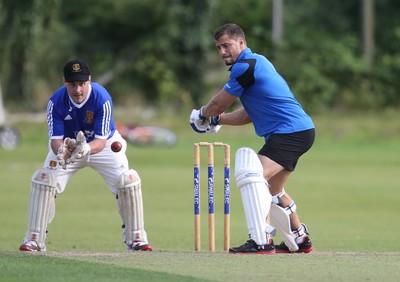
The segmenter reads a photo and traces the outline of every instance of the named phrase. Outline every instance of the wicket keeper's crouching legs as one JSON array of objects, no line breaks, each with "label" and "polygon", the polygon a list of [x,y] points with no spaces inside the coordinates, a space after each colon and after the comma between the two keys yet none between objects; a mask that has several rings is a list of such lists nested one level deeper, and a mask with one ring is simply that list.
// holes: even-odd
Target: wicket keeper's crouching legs
[{"label": "wicket keeper's crouching legs", "polygon": [[152,247],[148,244],[147,235],[144,229],[143,210],[141,184],[141,180],[136,171],[131,169],[122,174],[117,183],[117,204],[121,218],[123,222],[123,240],[127,246],[127,250],[139,251],[152,251]]},{"label": "wicket keeper's crouching legs", "polygon": [[28,212],[28,227],[24,238],[23,243],[20,247],[19,251],[34,251],[45,252],[46,248],[45,244],[47,229],[47,225],[51,222],[54,217],[55,211],[56,180],[56,178],[54,171],[55,170],[42,168],[36,171],[33,175],[31,185]]},{"label": "wicket keeper's crouching legs", "polygon": [[111,152],[110,146],[111,143],[117,139],[125,145],[119,134],[107,141],[109,144],[104,152],[93,155],[89,158],[77,160],[73,163],[69,163],[65,169],[57,163],[55,154],[51,151],[49,152],[45,162],[45,166],[34,173],[31,184],[28,214],[28,226],[21,246],[19,251],[40,252],[46,252],[46,247],[45,243],[48,225],[54,217],[55,213],[55,196],[64,192],[69,180],[77,171],[86,166],[90,166],[103,176],[109,189],[113,194],[118,196],[118,208],[123,222],[124,230],[123,242],[127,245],[127,249],[131,251],[152,251],[152,247],[147,240],[147,235],[144,229],[143,214],[143,208],[141,186],[141,181],[136,171],[128,168],[128,161],[124,153],[125,149],[118,153]]}]

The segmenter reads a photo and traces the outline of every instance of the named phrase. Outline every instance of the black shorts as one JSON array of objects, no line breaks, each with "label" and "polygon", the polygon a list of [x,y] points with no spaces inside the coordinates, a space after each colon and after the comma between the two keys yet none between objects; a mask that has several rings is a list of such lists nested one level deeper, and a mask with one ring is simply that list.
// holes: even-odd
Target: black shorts
[{"label": "black shorts", "polygon": [[310,129],[308,130],[286,134],[272,134],[269,139],[261,149],[258,153],[259,154],[267,157],[279,164],[289,171],[294,171],[298,160],[300,157],[302,155],[310,149],[314,142],[315,136],[315,129]]}]

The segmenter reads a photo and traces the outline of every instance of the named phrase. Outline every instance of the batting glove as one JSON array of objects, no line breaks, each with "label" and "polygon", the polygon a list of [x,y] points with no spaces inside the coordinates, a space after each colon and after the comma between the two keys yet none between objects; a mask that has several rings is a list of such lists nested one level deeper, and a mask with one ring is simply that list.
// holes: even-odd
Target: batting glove
[{"label": "batting glove", "polygon": [[217,115],[219,116],[214,116],[209,118],[209,123],[211,126],[215,126],[220,125],[220,123],[221,115]]},{"label": "batting glove", "polygon": [[190,124],[194,131],[195,131],[198,133],[206,133],[208,126],[209,128],[208,119],[202,115],[201,110],[202,109],[199,110],[193,109],[191,114],[190,117]]},{"label": "batting glove", "polygon": [[209,125],[207,129],[206,133],[212,134],[216,134],[219,130],[221,127],[221,125]]}]

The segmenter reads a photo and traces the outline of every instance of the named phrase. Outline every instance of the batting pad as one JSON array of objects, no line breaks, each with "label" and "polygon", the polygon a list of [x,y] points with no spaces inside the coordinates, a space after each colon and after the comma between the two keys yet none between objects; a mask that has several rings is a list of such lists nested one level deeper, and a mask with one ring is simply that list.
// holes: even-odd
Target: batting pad
[{"label": "batting pad", "polygon": [[279,231],[281,235],[283,240],[290,251],[294,252],[298,250],[298,246],[294,238],[292,230],[291,232],[291,227],[290,220],[289,216],[285,209],[275,204],[272,204],[271,209],[270,216],[272,221],[275,225],[277,230]]},{"label": "batting pad", "polygon": [[147,243],[147,236],[144,230],[143,209],[141,186],[141,180],[136,171],[131,169],[121,175],[117,182],[117,203],[120,215],[124,225],[123,240],[128,246],[132,245],[134,241],[138,241]]},{"label": "batting pad", "polygon": [[38,170],[33,174],[31,184],[28,212],[28,227],[25,235],[24,242],[30,241],[31,240],[36,241],[40,249],[45,250],[45,243],[47,228],[48,224],[54,216],[55,206],[56,184],[56,178],[52,170],[43,168]]},{"label": "batting pad", "polygon": [[266,233],[268,225],[267,225],[266,220],[270,209],[272,197],[269,191],[268,184],[263,175],[263,167],[256,153],[251,148],[241,148],[236,152],[235,165],[235,175],[237,186],[241,193],[242,200],[247,224],[249,237],[255,241],[259,245],[263,245],[267,244],[267,238]]}]

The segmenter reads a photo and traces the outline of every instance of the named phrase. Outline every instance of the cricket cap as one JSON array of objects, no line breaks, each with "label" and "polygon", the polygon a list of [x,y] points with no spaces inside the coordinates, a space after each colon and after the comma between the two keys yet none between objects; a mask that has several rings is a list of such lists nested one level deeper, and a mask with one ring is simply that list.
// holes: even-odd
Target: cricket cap
[{"label": "cricket cap", "polygon": [[85,61],[77,59],[74,59],[66,64],[64,67],[64,78],[66,82],[82,81],[86,81],[85,82],[89,80],[90,73],[90,69],[88,65]]}]

